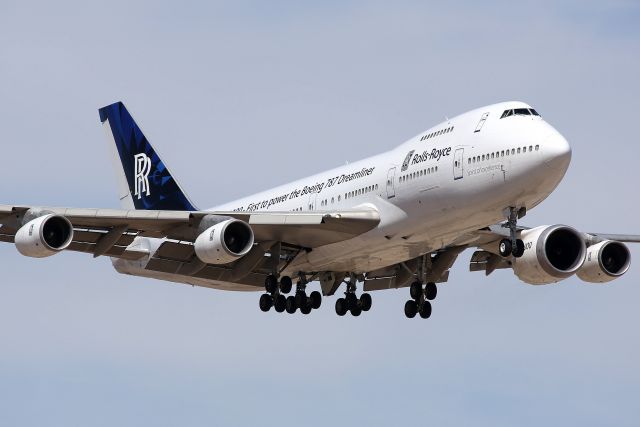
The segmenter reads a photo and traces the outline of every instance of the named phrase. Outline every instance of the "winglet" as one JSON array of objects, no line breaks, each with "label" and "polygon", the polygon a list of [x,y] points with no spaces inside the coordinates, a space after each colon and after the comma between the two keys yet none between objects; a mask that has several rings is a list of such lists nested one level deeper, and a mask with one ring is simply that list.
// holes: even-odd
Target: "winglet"
[{"label": "winglet", "polygon": [[121,181],[121,201],[126,205],[145,210],[176,210],[193,211],[197,210],[183,191],[166,166],[144,135],[122,102],[117,102],[99,109],[100,120],[117,150],[114,151],[116,168]]}]

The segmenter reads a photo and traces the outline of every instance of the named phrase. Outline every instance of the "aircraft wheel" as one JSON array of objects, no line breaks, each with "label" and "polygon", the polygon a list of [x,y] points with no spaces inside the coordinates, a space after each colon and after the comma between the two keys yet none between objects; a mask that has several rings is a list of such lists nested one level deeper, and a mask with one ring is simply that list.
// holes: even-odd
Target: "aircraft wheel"
[{"label": "aircraft wheel", "polygon": [[516,250],[513,251],[514,258],[515,257],[517,258],[522,257],[523,253],[524,255],[524,244],[522,240],[518,239],[516,242]]},{"label": "aircraft wheel", "polygon": [[408,300],[405,304],[404,311],[407,318],[414,318],[416,315],[418,310],[417,303],[413,300]]},{"label": "aircraft wheel", "polygon": [[352,316],[357,317],[362,313],[362,309],[358,307],[352,307],[350,311],[352,315]]},{"label": "aircraft wheel", "polygon": [[357,306],[358,302],[358,299],[355,293],[348,293],[345,295],[345,299],[347,303],[348,310],[352,308]]},{"label": "aircraft wheel", "polygon": [[425,293],[426,299],[430,301],[435,299],[437,295],[437,288],[436,284],[432,282],[428,282],[426,285],[425,289]]},{"label": "aircraft wheel", "polygon": [[300,308],[304,307],[307,303],[307,295],[303,292],[296,292],[295,298],[295,302],[297,307]]},{"label": "aircraft wheel", "polygon": [[275,299],[274,305],[275,309],[278,313],[282,313],[286,308],[286,298],[282,295],[278,295]]},{"label": "aircraft wheel", "polygon": [[503,239],[500,241],[499,248],[499,254],[503,257],[507,257],[511,255],[512,251],[512,244],[510,240],[508,239]]},{"label": "aircraft wheel", "polygon": [[278,282],[276,276],[275,276],[271,274],[265,278],[265,288],[266,292],[272,294],[276,291]]},{"label": "aircraft wheel", "polygon": [[287,294],[291,291],[292,287],[292,279],[288,276],[282,276],[280,280],[280,289],[282,293]]},{"label": "aircraft wheel", "polygon": [[259,305],[260,309],[264,312],[268,312],[271,308],[273,304],[273,298],[268,294],[262,294],[259,300]]},{"label": "aircraft wheel", "polygon": [[419,313],[421,318],[426,319],[430,317],[432,312],[432,307],[429,301],[424,301],[424,302],[421,307],[420,306]]},{"label": "aircraft wheel", "polygon": [[301,313],[305,315],[307,315],[311,312],[312,308],[310,304],[305,304],[304,306],[300,308]]},{"label": "aircraft wheel", "polygon": [[335,305],[335,309],[336,313],[340,316],[344,316],[347,313],[348,309],[348,305],[347,301],[343,298],[338,298],[336,301]]},{"label": "aircraft wheel", "polygon": [[319,291],[314,291],[310,294],[311,306],[313,309],[317,309],[321,307],[322,297]]},{"label": "aircraft wheel", "polygon": [[372,299],[369,293],[363,293],[360,298],[360,306],[363,311],[369,311],[372,305]]},{"label": "aircraft wheel", "polygon": [[410,286],[410,295],[414,300],[418,300],[420,297],[422,293],[422,283],[415,281]]},{"label": "aircraft wheel", "polygon": [[294,296],[290,296],[286,298],[286,309],[287,313],[292,314],[297,310],[296,298]]}]

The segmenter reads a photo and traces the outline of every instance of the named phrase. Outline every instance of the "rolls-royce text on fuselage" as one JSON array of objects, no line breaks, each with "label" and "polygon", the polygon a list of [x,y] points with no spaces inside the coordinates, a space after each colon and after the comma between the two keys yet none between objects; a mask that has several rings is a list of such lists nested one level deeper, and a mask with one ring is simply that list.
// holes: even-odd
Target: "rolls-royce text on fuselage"
[{"label": "rolls-royce text on fuselage", "polygon": [[[341,296],[334,301],[336,314],[358,316],[372,307],[371,292],[395,288],[409,288],[404,310],[405,316],[429,318],[439,285],[448,281],[450,268],[464,249],[475,248],[469,269],[490,274],[498,269],[511,269],[521,281],[534,285],[555,283],[575,275],[587,283],[606,283],[624,275],[630,266],[630,253],[625,243],[640,241],[640,236],[582,232],[563,224],[522,227],[518,221],[549,196],[564,177],[572,157],[569,143],[529,105],[521,102],[505,102],[476,109],[440,123],[389,151],[209,209],[196,209],[121,102],[99,109],[99,115],[111,143],[121,209],[90,209],[0,205],[0,240],[13,243],[22,255],[39,258],[70,250],[110,257],[117,272],[217,289],[260,292],[260,310],[307,314],[321,306],[323,296],[332,296],[342,287]],[[318,290],[306,291],[314,283],[319,283]]]}]

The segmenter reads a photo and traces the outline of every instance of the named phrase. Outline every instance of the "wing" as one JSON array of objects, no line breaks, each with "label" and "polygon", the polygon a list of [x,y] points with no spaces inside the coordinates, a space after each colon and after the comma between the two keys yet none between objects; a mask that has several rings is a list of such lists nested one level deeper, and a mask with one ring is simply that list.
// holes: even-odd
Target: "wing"
[{"label": "wing", "polygon": [[[470,259],[470,271],[482,271],[489,275],[499,269],[509,269],[513,267],[511,258],[502,257],[498,253],[498,246],[500,241],[505,238],[509,238],[509,230],[500,223],[492,226],[476,230],[452,237],[447,245],[432,253],[428,253],[415,258],[368,273],[365,278],[365,291],[372,291],[392,288],[407,287],[418,277],[423,283],[430,281],[437,283],[448,281],[449,271],[455,262],[459,254],[467,248],[476,248]],[[625,243],[640,243],[640,235],[596,233],[578,233],[579,237],[585,241],[587,248],[605,241],[611,241]],[[528,227],[517,226],[518,231],[532,230]],[[626,271],[624,266],[619,274],[612,277],[617,277]],[[629,265],[621,261],[620,266]],[[593,281],[603,282],[598,278]]]},{"label": "wing", "polygon": [[135,210],[57,208],[0,205],[0,241],[13,242],[15,233],[29,215],[34,217],[49,213],[60,214],[70,221],[74,229],[73,241],[68,250],[128,259],[139,259],[147,253],[135,248],[128,248],[136,236],[166,238],[183,245],[190,246],[198,235],[199,227],[203,219],[211,216],[233,218],[247,222],[253,230],[256,242],[280,242],[289,246],[301,248],[312,248],[353,238],[376,227],[380,221],[378,213],[373,210],[322,212],[231,212]]},{"label": "wing", "polygon": [[202,220],[212,216],[239,219],[249,224],[254,232],[256,242],[279,242],[293,247],[312,248],[353,238],[376,227],[381,219],[375,210],[363,210],[324,212],[255,212],[251,213],[237,212],[92,209],[15,206],[0,205],[0,241],[13,242],[14,236],[27,215],[36,216],[51,213],[63,216],[70,221],[74,229],[74,239],[68,250],[91,253],[95,256],[104,255],[129,259],[137,259],[147,254],[135,249],[127,249],[136,236],[165,238],[189,245],[196,239]]}]

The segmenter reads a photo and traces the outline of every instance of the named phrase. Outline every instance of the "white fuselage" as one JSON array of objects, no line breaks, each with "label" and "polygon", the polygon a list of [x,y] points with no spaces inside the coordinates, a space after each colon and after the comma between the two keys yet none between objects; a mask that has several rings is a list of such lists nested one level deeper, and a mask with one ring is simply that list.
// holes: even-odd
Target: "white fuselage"
[{"label": "white fuselage", "polygon": [[[510,206],[531,209],[547,197],[561,181],[569,165],[571,152],[568,142],[551,126],[537,115],[500,117],[506,109],[531,108],[522,102],[505,102],[471,111],[439,124],[387,152],[213,208],[218,211],[342,211],[357,208],[370,208],[379,211],[381,221],[378,227],[353,239],[316,248],[309,252],[303,252],[287,268],[284,273],[327,271],[365,273],[407,260],[439,249],[451,244],[465,234],[504,220],[504,210]],[[241,289],[247,287],[228,283],[201,283],[202,279],[144,271],[135,272],[128,268],[127,273],[225,289]]]}]

